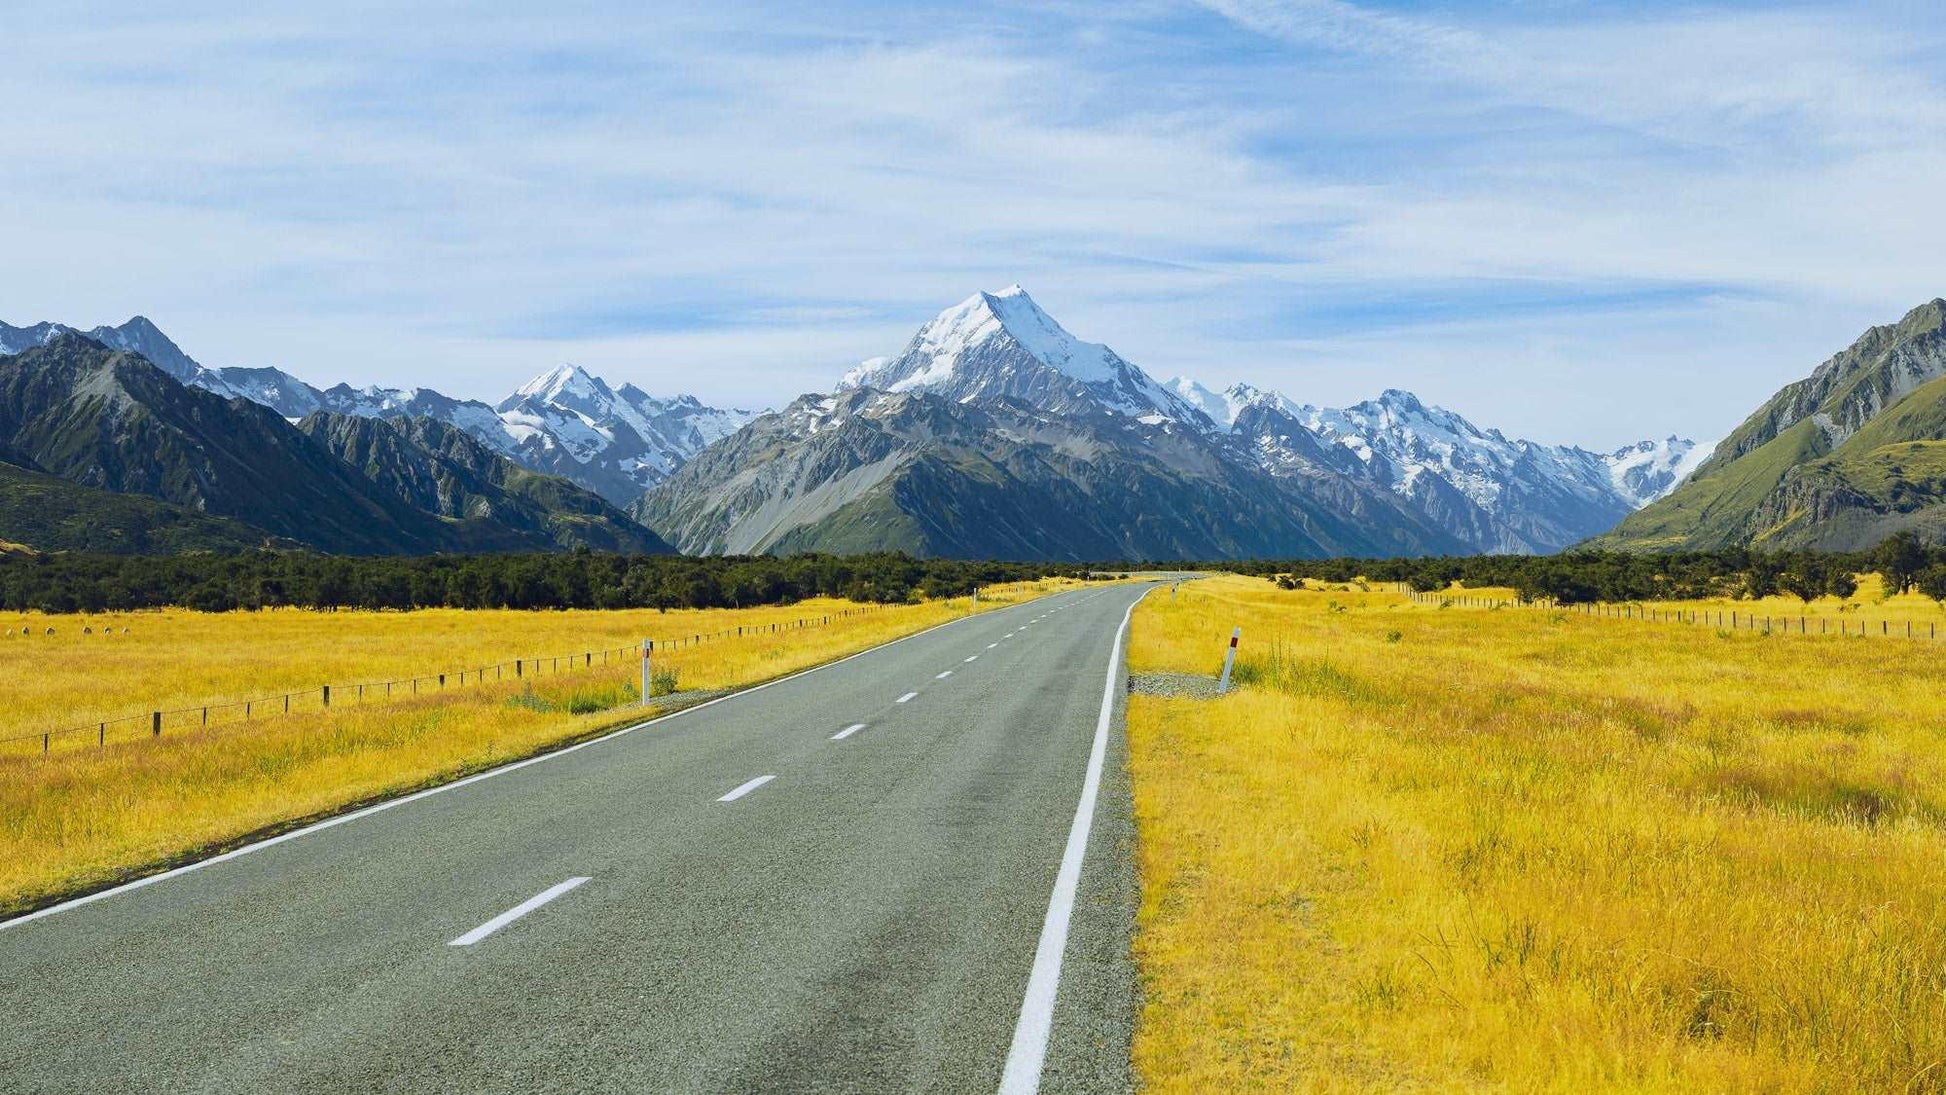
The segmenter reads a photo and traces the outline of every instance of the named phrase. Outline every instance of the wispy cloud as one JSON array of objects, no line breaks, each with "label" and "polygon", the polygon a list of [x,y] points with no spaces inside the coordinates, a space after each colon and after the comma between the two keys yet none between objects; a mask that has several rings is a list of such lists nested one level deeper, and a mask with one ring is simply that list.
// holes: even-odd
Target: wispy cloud
[{"label": "wispy cloud", "polygon": [[[1946,93],[1933,63],[1939,34],[1891,8],[1636,7],[1623,15],[1566,4],[1424,10],[1326,0],[1212,0],[1206,4],[947,7],[567,4],[539,14],[454,3],[395,10],[269,4],[266,8],[25,5],[0,78],[0,192],[15,211],[0,279],[0,319],[103,322],[145,312],[211,364],[277,363],[322,380],[412,381],[490,397],[562,357],[647,387],[757,404],[822,386],[851,360],[895,349],[931,312],[978,289],[1020,280],[1081,335],[1104,340],[1155,371],[1282,386],[1298,398],[1343,401],[1399,384],[1516,432],[1603,444],[1667,430],[1712,433],[1866,324],[1938,293],[1946,230],[1925,213],[1946,178]],[[1644,386],[1641,376],[1687,376],[1681,404]]]}]

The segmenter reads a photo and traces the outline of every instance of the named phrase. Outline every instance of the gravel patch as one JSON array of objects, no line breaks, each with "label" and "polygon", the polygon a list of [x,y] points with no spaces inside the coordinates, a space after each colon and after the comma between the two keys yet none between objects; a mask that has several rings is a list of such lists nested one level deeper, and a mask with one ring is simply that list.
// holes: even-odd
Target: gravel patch
[{"label": "gravel patch", "polygon": [[1129,676],[1129,689],[1130,693],[1177,698],[1212,699],[1219,695],[1217,678],[1194,674],[1172,673],[1149,673]]}]

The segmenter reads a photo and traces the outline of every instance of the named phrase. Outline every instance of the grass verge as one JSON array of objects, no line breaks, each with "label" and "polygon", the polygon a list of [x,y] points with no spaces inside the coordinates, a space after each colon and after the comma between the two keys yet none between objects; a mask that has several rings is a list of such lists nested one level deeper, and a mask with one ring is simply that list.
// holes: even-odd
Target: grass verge
[{"label": "grass verge", "polygon": [[1128,719],[1143,889],[1136,950],[1146,996],[1135,1047],[1138,1072],[1154,1091],[1938,1091],[1946,1086],[1946,874],[1946,752],[1935,713],[1946,699],[1946,671],[1929,645],[1637,627],[1547,611],[1447,612],[1376,591],[1280,591],[1260,579],[1217,578],[1147,599],[1135,614],[1131,670],[1216,673],[1231,626],[1244,628],[1237,691],[1217,701],[1131,696]]}]

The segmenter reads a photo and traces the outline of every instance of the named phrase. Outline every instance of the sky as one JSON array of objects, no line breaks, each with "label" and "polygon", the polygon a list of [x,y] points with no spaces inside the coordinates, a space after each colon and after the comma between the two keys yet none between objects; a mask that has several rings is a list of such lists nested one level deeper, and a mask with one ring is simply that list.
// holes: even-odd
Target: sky
[{"label": "sky", "polygon": [[1863,332],[1945,292],[1946,28],[1929,3],[1679,4],[1514,0],[1497,4],[1291,0],[1013,4],[556,3],[548,5],[368,5],[13,2],[0,81],[0,320],[92,326],[146,314],[205,365],[277,365],[313,382],[423,386],[491,401],[563,360],[652,391],[756,408],[827,388],[858,359],[896,352],[930,316],[976,291],[1019,283],[1069,329],[1164,377],[1257,384],[1306,402],[1340,406],[1400,387],[1513,435],[1605,449],[1669,433],[1709,440]]}]

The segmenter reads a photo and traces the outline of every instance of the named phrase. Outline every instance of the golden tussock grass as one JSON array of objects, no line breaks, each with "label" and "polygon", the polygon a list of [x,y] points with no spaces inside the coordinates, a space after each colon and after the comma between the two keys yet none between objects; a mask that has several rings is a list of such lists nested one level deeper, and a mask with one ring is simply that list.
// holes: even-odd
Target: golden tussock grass
[{"label": "golden tussock grass", "polygon": [[[1859,589],[1852,597],[1842,599],[1828,595],[1806,602],[1795,596],[1780,594],[1762,598],[1717,598],[1629,602],[1636,613],[1653,612],[1665,620],[1677,613],[1695,613],[1704,620],[1693,626],[1704,626],[1720,616],[1727,622],[1734,612],[1741,628],[1750,629],[1753,617],[1760,629],[1766,619],[1774,630],[1797,632],[1803,620],[1807,634],[1820,634],[1820,621],[1826,625],[1822,633],[1839,634],[1841,622],[1849,634],[1855,635],[1863,628],[1872,638],[1885,634],[1904,637],[1906,624],[1912,624],[1911,635],[1946,637],[1946,607],[1916,591],[1903,594],[1889,592],[1878,574],[1857,575]],[[1515,590],[1503,587],[1468,587],[1456,585],[1449,590],[1427,596],[1454,600],[1453,609],[1471,607],[1459,600],[1468,597],[1516,601]],[[1311,588],[1323,588],[1323,583],[1307,582]]]},{"label": "golden tussock grass", "polygon": [[[657,673],[672,671],[684,693],[729,688],[788,674],[968,614],[969,600],[960,598],[839,615],[857,605],[835,599],[739,610],[312,612],[296,610],[208,615],[176,610],[114,615],[9,618],[16,635],[0,649],[0,678],[9,681],[7,703],[0,706],[0,736],[68,726],[137,711],[259,697],[334,683],[333,708],[283,716],[184,729],[149,738],[146,721],[97,747],[95,733],[56,739],[44,758],[38,737],[0,750],[0,911],[14,910],[247,834],[501,763],[635,719],[640,663],[633,656],[554,672],[547,661],[516,682],[510,672],[498,682],[384,696],[375,688],[361,705],[344,682],[393,679],[658,640]],[[1071,580],[983,590],[981,610],[1075,586]],[[749,633],[664,651],[660,641],[741,627]],[[770,633],[768,625],[827,616],[831,624]]]},{"label": "golden tussock grass", "polygon": [[1946,670],[1933,643],[1741,634],[1598,619],[1534,609],[1444,611],[1380,591],[1280,591],[1261,579],[1218,578],[1149,597],[1135,615],[1131,670],[1216,673],[1231,626],[1244,627],[1239,689],[1215,702],[1131,696],[1129,728],[1143,883],[1137,950],[1146,995],[1135,1047],[1139,1072],[1154,1091],[1946,1091],[1946,753],[1941,742]]}]

